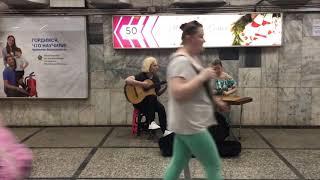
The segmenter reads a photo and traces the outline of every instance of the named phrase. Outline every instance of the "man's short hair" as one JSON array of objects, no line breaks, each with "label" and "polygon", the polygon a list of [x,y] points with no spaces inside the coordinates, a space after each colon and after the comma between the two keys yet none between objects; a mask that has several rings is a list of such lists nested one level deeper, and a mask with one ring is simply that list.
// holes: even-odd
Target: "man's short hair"
[{"label": "man's short hair", "polygon": [[7,62],[8,58],[12,57],[14,60],[14,56],[13,56],[9,54],[5,57],[5,61]]}]

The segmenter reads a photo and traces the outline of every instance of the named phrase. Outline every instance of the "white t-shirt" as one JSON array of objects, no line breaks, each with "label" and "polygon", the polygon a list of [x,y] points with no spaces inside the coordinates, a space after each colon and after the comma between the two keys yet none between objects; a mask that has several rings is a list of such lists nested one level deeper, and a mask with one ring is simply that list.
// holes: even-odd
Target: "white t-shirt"
[{"label": "white t-shirt", "polygon": [[25,70],[21,67],[24,66],[27,62],[21,55],[20,59],[19,57],[15,57],[16,63],[16,69],[14,70],[19,71],[23,71]]},{"label": "white t-shirt", "polygon": [[[206,129],[209,125],[217,124],[216,120],[213,115],[214,111],[212,104],[203,85],[198,91],[196,91],[189,99],[177,101],[169,90],[168,113],[168,129],[178,134],[194,134],[202,131]],[[175,77],[182,77],[188,81],[195,77],[197,74],[193,68],[190,61],[187,56],[177,55],[173,54],[170,62],[167,69],[167,76],[168,80]],[[170,89],[170,83],[168,88]]]}]

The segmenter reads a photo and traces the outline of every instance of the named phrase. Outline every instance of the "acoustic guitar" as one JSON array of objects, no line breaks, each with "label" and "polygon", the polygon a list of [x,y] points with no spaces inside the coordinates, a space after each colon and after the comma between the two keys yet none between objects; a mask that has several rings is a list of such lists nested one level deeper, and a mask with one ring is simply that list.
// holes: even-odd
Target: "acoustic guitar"
[{"label": "acoustic guitar", "polygon": [[133,104],[137,104],[143,101],[143,100],[146,96],[153,95],[157,95],[155,91],[155,89],[156,85],[161,84],[159,85],[166,84],[166,81],[163,81],[159,83],[155,84],[149,79],[148,79],[143,82],[146,82],[151,85],[149,86],[151,87],[147,88],[147,89],[140,86],[128,85],[127,83],[124,87],[124,92],[127,99],[127,100]]}]

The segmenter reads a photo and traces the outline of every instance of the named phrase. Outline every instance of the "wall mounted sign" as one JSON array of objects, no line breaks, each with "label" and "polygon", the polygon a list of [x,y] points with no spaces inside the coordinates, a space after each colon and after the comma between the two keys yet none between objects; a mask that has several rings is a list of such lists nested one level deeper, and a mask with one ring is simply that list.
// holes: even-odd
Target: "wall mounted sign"
[{"label": "wall mounted sign", "polygon": [[281,46],[282,32],[282,13],[252,13],[250,14],[222,14],[200,15],[163,15],[159,16],[155,15],[135,16],[113,16],[113,47],[117,49],[136,48],[176,48],[180,46],[181,42],[181,36],[182,32],[179,28],[181,24],[194,20],[196,20],[202,24],[204,28],[205,47],[231,47],[266,46]]},{"label": "wall mounted sign", "polygon": [[[87,42],[86,31],[86,19],[82,16],[75,16],[35,17],[12,16],[10,17],[0,17],[0,36],[1,60],[0,67],[1,71],[0,90],[0,97],[6,98],[11,92],[4,90],[4,76],[3,71],[9,66],[5,61],[5,57],[9,54],[14,57],[16,62],[15,75],[7,69],[5,76],[10,79],[11,83],[18,87],[26,89],[26,91],[30,91],[30,87],[23,87],[23,85],[14,82],[13,75],[17,80],[21,80],[28,86],[28,79],[33,78],[32,82],[36,81],[36,95],[35,92],[29,94],[30,96],[40,98],[88,98]],[[23,69],[24,75],[19,74]],[[12,43],[13,38],[15,42],[14,47]],[[20,96],[18,92],[14,97]],[[19,47],[21,53],[17,52]],[[33,72],[33,76],[28,76]],[[33,86],[31,83],[29,86]]]}]

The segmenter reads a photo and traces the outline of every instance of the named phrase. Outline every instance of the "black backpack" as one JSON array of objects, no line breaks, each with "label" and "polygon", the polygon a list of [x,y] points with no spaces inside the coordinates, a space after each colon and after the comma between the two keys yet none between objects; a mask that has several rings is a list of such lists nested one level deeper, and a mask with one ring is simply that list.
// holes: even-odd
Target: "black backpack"
[{"label": "black backpack", "polygon": [[218,151],[221,157],[234,157],[239,155],[241,151],[241,143],[239,141],[235,140],[231,141],[232,140],[226,140],[228,141],[224,141],[217,143],[216,143]]}]

